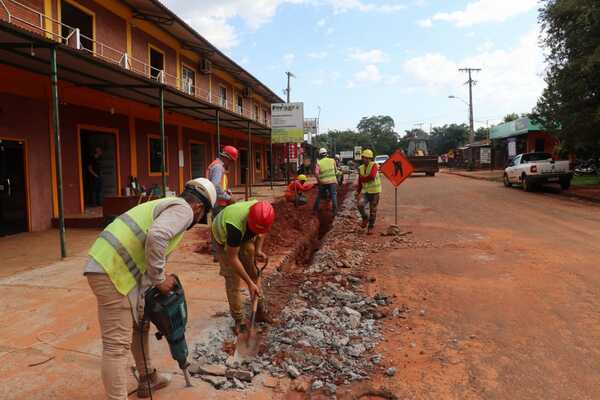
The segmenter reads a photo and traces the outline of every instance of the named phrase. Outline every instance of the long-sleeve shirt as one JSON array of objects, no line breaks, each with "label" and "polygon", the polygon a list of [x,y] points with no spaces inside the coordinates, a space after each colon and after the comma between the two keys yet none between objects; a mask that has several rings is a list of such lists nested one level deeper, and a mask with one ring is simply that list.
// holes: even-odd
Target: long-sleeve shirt
[{"label": "long-sleeve shirt", "polygon": [[225,165],[221,159],[218,159],[210,165],[208,169],[207,178],[214,184],[217,194],[217,200],[231,201],[231,194],[226,190],[222,186],[222,180],[225,173],[226,175]]},{"label": "long-sleeve shirt", "polygon": [[357,191],[360,193],[362,190],[362,186],[364,182],[368,182],[374,180],[379,170],[379,168],[378,164],[373,164],[372,168],[371,169],[370,174],[363,176],[359,174],[358,181],[358,186]]},{"label": "long-sleeve shirt", "polygon": [[[166,252],[170,241],[176,236],[184,232],[193,224],[194,218],[192,208],[183,198],[173,197],[158,204],[154,210],[154,220],[146,235],[145,250],[147,273],[143,275],[140,283],[128,295],[133,310],[137,309],[138,313],[134,312],[134,318],[138,319],[143,311],[143,295],[148,288],[162,283],[165,279],[165,267],[167,259]],[[105,270],[90,257],[84,269],[84,274],[93,273],[105,274]]]}]

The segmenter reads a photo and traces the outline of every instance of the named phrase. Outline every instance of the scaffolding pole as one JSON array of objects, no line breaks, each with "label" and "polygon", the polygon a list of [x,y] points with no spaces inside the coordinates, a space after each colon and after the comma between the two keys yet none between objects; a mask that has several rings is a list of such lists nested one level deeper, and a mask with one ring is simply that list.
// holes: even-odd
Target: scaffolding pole
[{"label": "scaffolding pole", "polygon": [[59,227],[60,244],[61,258],[65,258],[67,255],[65,235],[64,205],[63,202],[63,185],[62,164],[61,145],[60,130],[59,107],[58,82],[57,71],[57,55],[56,46],[52,46],[51,49],[50,67],[51,71],[51,85],[52,111],[54,135],[55,147],[55,158],[57,173],[57,190],[59,219],[58,223]]},{"label": "scaffolding pole", "polygon": [[159,88],[159,101],[160,113],[159,122],[161,150],[161,187],[162,197],[166,197],[166,190],[167,184],[165,167],[166,169],[166,156],[165,151],[166,147],[165,142],[165,132],[164,109],[164,87],[161,85]]},{"label": "scaffolding pole", "polygon": [[247,201],[252,195],[252,187],[250,179],[251,179],[252,152],[252,144],[251,139],[252,135],[251,124],[249,120],[247,124],[248,134],[248,149],[247,162],[246,181],[245,200]]},{"label": "scaffolding pole", "polygon": [[272,135],[272,131],[270,131],[270,186],[272,191],[273,189],[273,178],[274,180],[273,173],[273,148]]},{"label": "scaffolding pole", "polygon": [[216,157],[218,157],[220,153],[221,149],[221,144],[220,117],[220,111],[216,109],[216,128],[217,140]]}]

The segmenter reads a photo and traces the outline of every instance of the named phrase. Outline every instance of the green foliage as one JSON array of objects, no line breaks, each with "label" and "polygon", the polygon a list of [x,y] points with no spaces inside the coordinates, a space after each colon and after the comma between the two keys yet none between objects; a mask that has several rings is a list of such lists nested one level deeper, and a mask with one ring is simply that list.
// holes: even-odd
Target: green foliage
[{"label": "green foliage", "polygon": [[506,123],[514,121],[520,118],[520,116],[516,113],[510,113],[504,116],[506,117],[503,118],[503,122]]},{"label": "green foliage", "polygon": [[547,71],[545,79],[547,86],[537,103],[533,116],[551,132],[560,138],[567,148],[573,150],[594,148],[596,152],[600,149],[600,3],[596,0],[544,0],[539,19],[545,33],[543,40],[547,53]]},{"label": "green foliage", "polygon": [[325,147],[331,152],[337,152],[354,150],[354,146],[360,146],[364,148],[370,148],[374,150],[376,154],[390,154],[398,148],[398,136],[394,129],[394,122],[392,118],[388,116],[374,116],[370,117],[363,117],[359,123],[356,130],[330,130],[325,134],[316,136],[314,143],[316,147]]},{"label": "green foliage", "polygon": [[475,138],[475,141],[481,141],[489,138],[490,130],[490,128],[481,127],[476,130],[474,138]]},{"label": "green foliage", "polygon": [[440,127],[433,127],[429,143],[429,150],[431,154],[445,154],[451,149],[455,149],[462,146],[469,141],[469,127],[465,124],[453,124],[449,125],[445,125]]}]

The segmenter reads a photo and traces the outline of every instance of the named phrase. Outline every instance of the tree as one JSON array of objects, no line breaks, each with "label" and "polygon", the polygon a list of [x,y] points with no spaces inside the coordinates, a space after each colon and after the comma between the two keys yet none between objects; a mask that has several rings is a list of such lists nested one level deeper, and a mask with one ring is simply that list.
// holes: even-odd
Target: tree
[{"label": "tree", "polygon": [[445,154],[451,149],[455,149],[462,146],[469,141],[469,127],[465,124],[451,124],[433,128],[429,143],[429,151],[433,154]]},{"label": "tree", "polygon": [[394,129],[395,126],[394,121],[390,116],[383,116],[379,116],[363,117],[357,126],[358,132],[366,137],[370,139],[374,151],[378,154],[391,154],[398,146],[398,136]]},{"label": "tree", "polygon": [[486,127],[481,127],[477,129],[475,133],[475,140],[478,141],[484,140],[489,138],[490,133],[490,129]]},{"label": "tree", "polygon": [[564,146],[574,150],[582,147],[600,149],[600,141],[598,132],[600,132],[600,40],[598,40],[600,29],[600,3],[596,0],[545,0],[541,9],[539,19],[544,31],[543,44],[548,54],[546,60],[548,65],[545,79],[547,86],[537,103],[533,113],[534,119],[541,123],[548,130],[560,138]]},{"label": "tree", "polygon": [[514,121],[520,118],[518,114],[516,113],[510,113],[506,115],[505,115],[503,119],[503,122],[506,123]]}]

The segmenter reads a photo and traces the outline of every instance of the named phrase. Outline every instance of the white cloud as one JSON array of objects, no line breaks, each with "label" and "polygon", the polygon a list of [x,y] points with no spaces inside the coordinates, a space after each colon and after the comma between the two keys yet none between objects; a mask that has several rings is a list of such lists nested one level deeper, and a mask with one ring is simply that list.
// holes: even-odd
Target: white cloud
[{"label": "white cloud", "polygon": [[326,23],[326,19],[324,18],[320,19],[317,23],[317,27],[324,27]]},{"label": "white cloud", "polygon": [[387,55],[383,51],[379,49],[375,49],[364,51],[357,49],[351,49],[349,56],[350,59],[359,61],[359,62],[371,64],[376,64],[381,63],[387,60]]},{"label": "white cloud", "polygon": [[431,18],[426,18],[428,19],[424,19],[417,21],[417,24],[421,27],[425,28],[429,28],[432,27],[433,24]]},{"label": "white cloud", "polygon": [[492,22],[502,22],[512,17],[534,10],[537,6],[538,0],[473,0],[462,10],[450,12],[440,12],[425,20],[418,21],[418,24],[423,27],[430,27],[436,21],[443,21],[452,23],[458,27],[466,27],[478,24]]},{"label": "white cloud", "polygon": [[542,75],[544,68],[544,55],[538,44],[539,28],[536,27],[521,37],[514,47],[505,49],[494,49],[490,46],[485,46],[477,53],[463,59],[452,59],[438,53],[430,53],[407,60],[403,66],[405,71],[416,80],[421,81],[434,96],[446,96],[451,94],[466,98],[467,88],[464,84],[466,77],[465,73],[457,71],[462,67],[482,68],[481,72],[475,73],[473,77],[477,82],[474,91],[477,109],[485,115],[498,115],[510,112],[525,112],[531,109],[545,86]]},{"label": "white cloud", "polygon": [[346,87],[349,88],[353,88],[360,84],[377,83],[382,81],[383,77],[377,65],[371,64],[367,65],[361,70],[357,72],[353,75],[352,79],[347,82]]},{"label": "white cloud", "polygon": [[307,57],[309,58],[318,59],[323,59],[327,57],[328,55],[329,54],[325,51],[320,51],[318,52],[311,52],[307,53]]},{"label": "white cloud", "polygon": [[386,3],[382,4],[370,3],[365,3],[359,0],[326,0],[327,3],[331,5],[335,13],[341,13],[350,11],[371,12],[393,13],[407,8],[404,4],[396,3]]},{"label": "white cloud", "polygon": [[245,66],[249,64],[249,60],[248,57],[244,57],[240,60],[240,64],[244,66]]},{"label": "white cloud", "polygon": [[234,27],[227,23],[226,19],[199,15],[198,14],[185,20],[208,40],[217,47],[221,49],[229,49],[238,45],[240,40]]},{"label": "white cloud", "polygon": [[294,53],[288,53],[283,56],[283,62],[286,67],[290,67],[294,62],[296,57]]},{"label": "white cloud", "polygon": [[326,36],[327,35],[331,35],[334,31],[334,28],[330,27],[325,31]]}]

